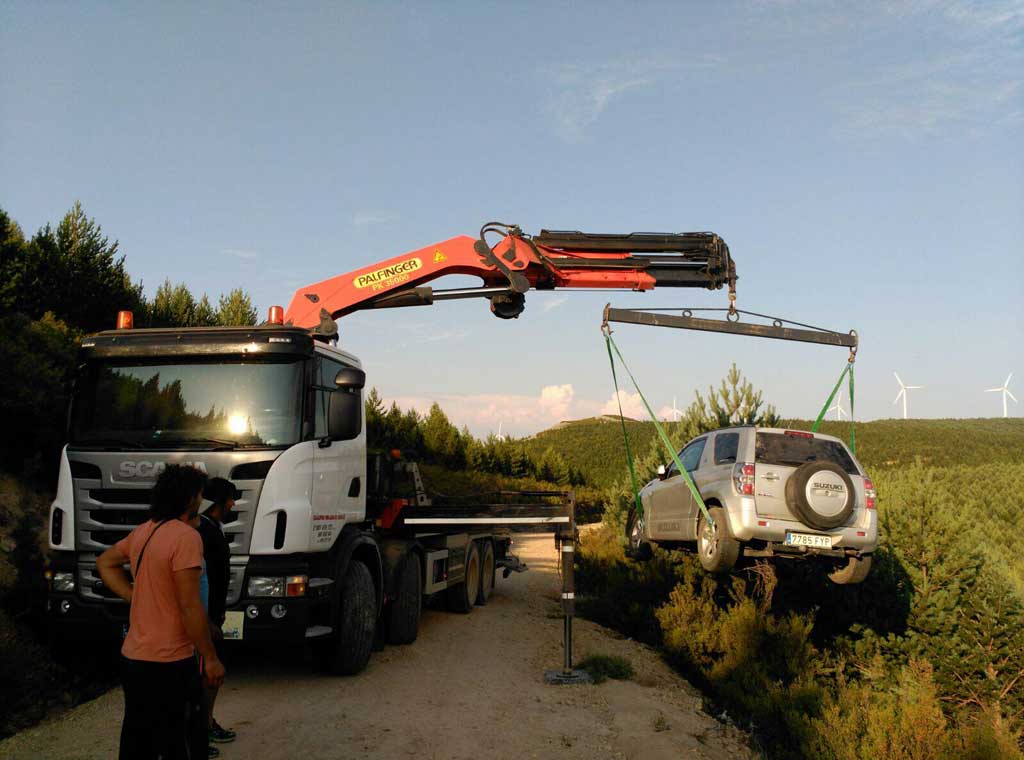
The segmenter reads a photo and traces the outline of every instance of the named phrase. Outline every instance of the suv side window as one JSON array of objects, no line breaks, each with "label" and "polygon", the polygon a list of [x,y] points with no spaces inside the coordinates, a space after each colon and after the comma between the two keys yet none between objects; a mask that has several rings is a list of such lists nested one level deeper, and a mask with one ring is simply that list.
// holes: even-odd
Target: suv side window
[{"label": "suv side window", "polygon": [[735,463],[737,458],[739,439],[739,433],[720,433],[715,437],[714,452],[714,463],[717,465]]},{"label": "suv side window", "polygon": [[681,464],[685,467],[688,472],[692,473],[698,468],[703,451],[707,442],[707,438],[701,438],[687,446],[683,451],[680,457]]}]

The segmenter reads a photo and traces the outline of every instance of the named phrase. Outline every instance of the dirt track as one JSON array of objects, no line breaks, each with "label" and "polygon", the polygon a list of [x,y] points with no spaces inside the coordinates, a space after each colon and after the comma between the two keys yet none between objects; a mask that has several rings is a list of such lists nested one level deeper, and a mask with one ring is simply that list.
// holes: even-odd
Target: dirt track
[{"label": "dirt track", "polygon": [[[330,758],[551,758],[752,758],[740,734],[702,713],[699,696],[648,648],[577,618],[575,655],[612,654],[629,658],[637,673],[632,681],[583,686],[549,686],[543,682],[543,670],[560,667],[562,659],[556,556],[551,537],[519,538],[514,546],[531,571],[500,581],[489,605],[464,616],[429,609],[424,615],[417,643],[375,652],[366,671],[356,677],[333,679],[314,674],[309,659],[268,658],[245,654],[228,664],[228,681],[218,703],[219,722],[238,731],[237,742],[221,746],[223,759]],[[120,690],[115,690],[54,720],[0,743],[0,757],[30,760],[89,760],[115,757],[122,706]]]}]

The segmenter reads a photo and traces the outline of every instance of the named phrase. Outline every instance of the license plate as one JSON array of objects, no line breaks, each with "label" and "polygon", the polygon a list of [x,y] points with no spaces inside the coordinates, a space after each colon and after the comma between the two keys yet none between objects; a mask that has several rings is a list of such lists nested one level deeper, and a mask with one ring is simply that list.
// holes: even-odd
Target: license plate
[{"label": "license plate", "polygon": [[828,536],[786,532],[785,545],[798,546],[832,549],[832,539]]},{"label": "license plate", "polygon": [[244,621],[245,617],[243,611],[227,611],[225,617],[225,621],[222,627],[222,630],[225,640],[243,640]]}]

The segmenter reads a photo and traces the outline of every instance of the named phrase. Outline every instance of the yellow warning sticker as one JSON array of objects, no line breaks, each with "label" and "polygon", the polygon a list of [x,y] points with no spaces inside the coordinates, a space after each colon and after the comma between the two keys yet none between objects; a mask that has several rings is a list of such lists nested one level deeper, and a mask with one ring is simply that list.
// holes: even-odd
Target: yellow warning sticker
[{"label": "yellow warning sticker", "polygon": [[386,290],[409,280],[412,273],[422,268],[422,261],[417,257],[385,267],[357,276],[354,281],[355,288],[370,288],[374,291]]},{"label": "yellow warning sticker", "polygon": [[433,260],[434,263],[439,263],[447,261],[447,256],[439,249],[435,249]]}]

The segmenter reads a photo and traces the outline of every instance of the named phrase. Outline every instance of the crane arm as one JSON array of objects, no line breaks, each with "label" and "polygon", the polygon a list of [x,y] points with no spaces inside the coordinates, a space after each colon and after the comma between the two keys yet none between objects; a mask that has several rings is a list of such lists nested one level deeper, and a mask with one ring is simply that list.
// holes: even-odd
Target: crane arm
[{"label": "crane arm", "polygon": [[[363,309],[432,304],[436,300],[473,297],[489,297],[493,314],[502,318],[517,318],[524,308],[524,293],[532,289],[582,288],[648,290],[658,287],[697,287],[715,289],[736,282],[735,268],[724,240],[713,233],[634,233],[621,236],[544,230],[538,236],[525,235],[517,226],[492,223],[484,226],[479,237],[459,236],[297,289],[285,313],[285,320],[297,326],[315,329],[326,322]],[[438,291],[424,284],[448,274],[478,275],[483,287]],[[492,248],[486,241],[486,235],[497,232],[503,236]]]}]

